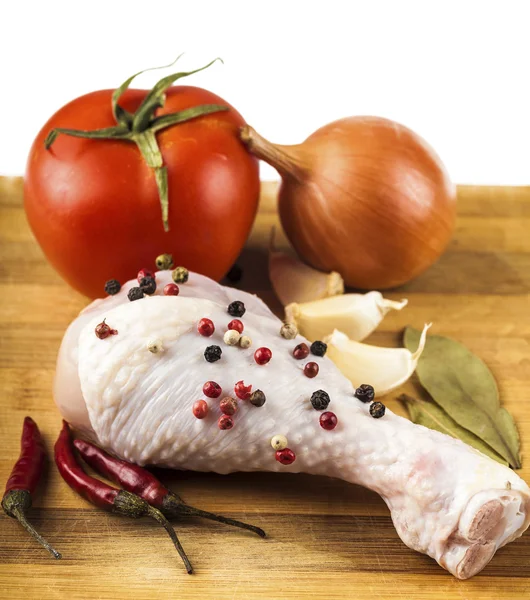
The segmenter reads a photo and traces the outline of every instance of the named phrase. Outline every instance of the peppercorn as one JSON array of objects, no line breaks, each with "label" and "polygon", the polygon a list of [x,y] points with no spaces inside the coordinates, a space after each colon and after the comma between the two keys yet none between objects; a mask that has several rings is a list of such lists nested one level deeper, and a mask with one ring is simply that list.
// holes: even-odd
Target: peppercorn
[{"label": "peppercorn", "polygon": [[373,386],[366,384],[362,384],[355,390],[354,395],[355,397],[365,403],[371,402],[374,400],[375,392]]},{"label": "peppercorn", "polygon": [[221,395],[222,391],[221,386],[217,383],[213,381],[207,381],[203,386],[203,392],[207,397],[212,398],[217,398]]},{"label": "peppercorn", "polygon": [[131,301],[135,301],[144,297],[144,293],[141,287],[132,287],[129,291],[127,295],[129,300]]},{"label": "peppercorn", "polygon": [[235,283],[239,282],[241,280],[243,272],[241,267],[238,264],[234,264],[231,268],[226,275],[226,277],[230,282]]},{"label": "peppercorn", "polygon": [[252,385],[245,386],[244,382],[245,381],[241,380],[236,383],[234,387],[234,391],[237,397],[243,400],[248,400],[251,395]]},{"label": "peppercorn", "polygon": [[161,254],[156,258],[155,263],[158,270],[167,270],[173,268],[173,259],[171,254]]},{"label": "peppercorn", "polygon": [[139,271],[137,275],[137,280],[139,284],[141,280],[146,277],[155,278],[155,276],[153,272],[148,269],[143,268]]},{"label": "peppercorn", "polygon": [[314,341],[311,345],[311,352],[316,356],[322,357],[326,354],[327,348],[327,344],[321,341]]},{"label": "peppercorn", "polygon": [[255,362],[259,365],[264,365],[270,362],[272,355],[272,351],[268,348],[264,347],[260,347],[255,351],[254,356]]},{"label": "peppercorn", "polygon": [[252,341],[250,337],[246,336],[241,336],[240,341],[239,339],[239,344],[241,348],[246,349],[250,347],[252,343]]},{"label": "peppercorn", "polygon": [[121,289],[121,285],[118,280],[114,279],[109,279],[105,284],[104,290],[106,294],[110,295],[114,295],[118,293]]},{"label": "peppercorn", "polygon": [[273,436],[271,439],[271,445],[273,449],[277,451],[285,449],[288,445],[288,441],[286,437],[281,434],[280,434]]},{"label": "peppercorn", "polygon": [[304,366],[304,370],[303,371],[305,376],[309,378],[314,378],[319,372],[319,365],[315,362],[309,362]]},{"label": "peppercorn", "polygon": [[100,339],[105,339],[111,335],[115,335],[119,332],[117,330],[113,329],[106,323],[106,318],[101,323],[96,326],[95,331],[96,336]]},{"label": "peppercorn", "polygon": [[251,404],[257,407],[259,407],[263,406],[266,400],[266,397],[264,393],[260,390],[255,390],[250,396],[249,400]]},{"label": "peppercorn", "polygon": [[385,405],[380,402],[373,402],[370,406],[370,413],[373,418],[380,418],[384,416],[386,409]]},{"label": "peppercorn", "polygon": [[296,457],[295,453],[289,448],[283,448],[285,449],[279,450],[275,453],[275,457],[277,461],[284,465],[290,465],[295,461]]},{"label": "peppercorn", "polygon": [[172,274],[172,278],[175,283],[179,284],[185,283],[188,281],[189,277],[189,271],[184,267],[180,266],[173,270]]},{"label": "peppercorn", "polygon": [[283,324],[280,330],[280,335],[285,339],[289,339],[287,340],[293,339],[298,335],[298,331],[296,326],[293,324],[292,324],[287,323]]},{"label": "peppercorn", "polygon": [[151,341],[147,343],[147,348],[151,353],[156,354],[157,354],[163,351],[163,344],[161,340],[160,339],[156,339]]},{"label": "peppercorn", "polygon": [[240,301],[235,301],[231,303],[230,303],[227,310],[230,315],[234,317],[242,317],[245,313],[246,311],[244,303]]},{"label": "peppercorn", "polygon": [[311,404],[315,410],[326,410],[330,402],[330,398],[326,391],[321,390],[317,390],[312,394],[311,399]]},{"label": "peppercorn", "polygon": [[304,359],[308,356],[309,352],[309,347],[304,343],[300,343],[295,347],[293,351],[293,355],[295,359],[300,360]]},{"label": "peppercorn", "polygon": [[208,403],[204,400],[197,400],[193,405],[192,411],[194,415],[197,419],[203,419],[207,416],[208,412]]},{"label": "peppercorn", "polygon": [[338,421],[336,415],[332,412],[327,411],[321,414],[319,421],[321,427],[326,430],[333,430],[336,426]]},{"label": "peppercorn", "polygon": [[211,345],[206,348],[204,352],[204,356],[207,362],[213,363],[221,359],[222,350],[219,346],[215,345]]},{"label": "peppercorn", "polygon": [[242,322],[238,319],[232,319],[234,320],[230,321],[227,328],[230,330],[235,330],[239,333],[241,334],[244,330],[244,326]]},{"label": "peppercorn", "polygon": [[178,296],[180,291],[178,286],[174,283],[169,283],[164,287],[163,291],[164,295],[169,296]]},{"label": "peppercorn", "polygon": [[228,397],[224,397],[220,402],[220,411],[226,415],[232,416],[236,412],[238,407],[237,402],[234,398]]},{"label": "peppercorn", "polygon": [[155,293],[156,289],[156,282],[154,278],[152,277],[143,277],[140,282],[140,286],[144,294],[151,295]]},{"label": "peppercorn", "polygon": [[202,336],[209,337],[214,333],[215,327],[213,321],[208,318],[202,318],[198,323],[197,327],[198,331]]},{"label": "peppercorn", "polygon": [[232,417],[228,415],[224,414],[218,419],[218,425],[219,429],[224,430],[228,430],[232,428],[234,424]]},{"label": "peppercorn", "polygon": [[223,336],[223,340],[227,345],[234,346],[238,344],[241,336],[240,335],[236,330],[227,330]]}]

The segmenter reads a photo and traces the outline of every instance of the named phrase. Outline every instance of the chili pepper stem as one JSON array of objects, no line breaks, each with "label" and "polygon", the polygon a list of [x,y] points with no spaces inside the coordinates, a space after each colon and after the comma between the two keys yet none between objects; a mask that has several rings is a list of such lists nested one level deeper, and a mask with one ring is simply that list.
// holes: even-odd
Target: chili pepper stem
[{"label": "chili pepper stem", "polygon": [[17,519],[18,521],[35,540],[42,546],[56,559],[61,559],[62,555],[51,546],[34,528],[28,521],[26,517],[24,507],[26,506],[27,502],[23,496],[27,496],[29,500],[29,492],[26,490],[11,490],[5,497],[2,503],[2,505],[6,513],[13,518]]},{"label": "chili pepper stem", "polygon": [[165,516],[157,509],[151,506],[150,506],[147,514],[164,527],[174,544],[184,564],[188,574],[192,574],[193,570],[192,566],[181,544],[175,531]]},{"label": "chili pepper stem", "polygon": [[265,531],[259,527],[203,510],[186,504],[177,502],[168,495],[164,500],[163,512],[168,516],[176,516],[180,515],[193,516],[215,521],[228,525],[251,531],[263,538],[267,537]]},{"label": "chili pepper stem", "polygon": [[154,519],[163,526],[173,542],[175,547],[183,561],[189,575],[192,573],[192,567],[178,539],[176,533],[167,519],[159,510],[153,507],[146,501],[137,495],[121,489],[115,498],[112,511],[118,514],[133,518],[139,518],[148,516]]}]

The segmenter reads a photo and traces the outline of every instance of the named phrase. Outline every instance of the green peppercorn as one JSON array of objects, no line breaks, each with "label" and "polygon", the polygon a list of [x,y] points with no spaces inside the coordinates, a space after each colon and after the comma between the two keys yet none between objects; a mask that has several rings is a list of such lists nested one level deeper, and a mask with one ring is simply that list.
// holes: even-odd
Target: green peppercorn
[{"label": "green peppercorn", "polygon": [[167,270],[173,268],[173,258],[171,254],[161,254],[156,258],[155,263],[158,270]]},{"label": "green peppercorn", "polygon": [[255,390],[251,395],[249,399],[250,403],[255,406],[259,407],[263,406],[266,400],[266,397],[264,393],[260,390]]},{"label": "green peppercorn", "polygon": [[326,410],[330,402],[330,398],[328,394],[323,390],[317,390],[312,394],[311,399],[311,404],[315,410]]},{"label": "green peppercorn", "polygon": [[121,285],[118,280],[114,279],[113,279],[106,281],[104,289],[106,294],[110,295],[114,295],[118,293],[121,289]]},{"label": "green peppercorn", "polygon": [[155,293],[156,289],[156,282],[154,278],[152,277],[145,277],[140,280],[140,286],[144,294],[151,295]]},{"label": "green peppercorn", "polygon": [[134,301],[140,299],[144,297],[144,293],[141,287],[134,287],[129,290],[128,294],[128,298],[130,301]]},{"label": "green peppercorn", "polygon": [[314,341],[311,345],[310,350],[311,348],[311,353],[316,356],[322,357],[326,354],[327,348],[327,344],[321,341]]},{"label": "green peppercorn", "polygon": [[361,401],[365,403],[371,402],[374,400],[375,392],[373,386],[366,384],[362,384],[354,391],[354,396]]},{"label": "green peppercorn", "polygon": [[172,275],[173,281],[178,284],[182,284],[187,282],[189,278],[189,272],[185,267],[179,266],[173,270]]},{"label": "green peppercorn", "polygon": [[207,362],[213,363],[221,359],[222,354],[222,350],[219,346],[215,345],[211,345],[206,348],[204,352],[204,356]]},{"label": "green peppercorn", "polygon": [[372,417],[375,418],[380,418],[384,416],[386,409],[385,405],[380,402],[373,402],[370,406],[369,410]]}]

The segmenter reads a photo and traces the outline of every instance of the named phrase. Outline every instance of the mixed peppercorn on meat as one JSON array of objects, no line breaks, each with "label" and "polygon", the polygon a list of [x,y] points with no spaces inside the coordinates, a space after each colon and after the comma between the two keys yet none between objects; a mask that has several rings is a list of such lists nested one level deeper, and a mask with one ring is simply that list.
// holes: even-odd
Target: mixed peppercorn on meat
[{"label": "mixed peppercorn on meat", "polygon": [[[355,390],[326,355],[326,344],[306,341],[291,326],[284,326],[256,296],[220,285],[205,277],[179,269],[151,274],[156,282],[156,293],[130,300],[131,289],[138,288],[137,281],[126,282],[118,293],[94,302],[73,322],[64,337],[58,361],[55,398],[64,417],[100,446],[133,463],[222,472],[263,470],[310,473],[333,476],[371,488],[381,494],[389,506],[398,533],[407,545],[436,559],[444,568],[463,579],[482,569],[499,547],[519,536],[528,526],[530,511],[529,487],[513,472],[458,441],[397,416],[376,401],[369,381]],[[100,340],[95,329],[104,322],[118,333]],[[241,327],[244,334],[236,344],[224,339],[227,331],[239,335]],[[179,284],[178,296],[165,294],[168,285]],[[150,340],[157,340],[161,351],[153,353],[147,347]]]}]

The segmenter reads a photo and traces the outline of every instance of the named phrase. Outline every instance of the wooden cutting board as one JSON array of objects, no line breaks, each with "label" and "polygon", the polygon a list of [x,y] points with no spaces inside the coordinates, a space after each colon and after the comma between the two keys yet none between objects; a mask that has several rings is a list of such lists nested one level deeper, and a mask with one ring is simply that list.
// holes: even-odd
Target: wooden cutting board
[{"label": "wooden cutting board", "polygon": [[[371,598],[500,600],[530,597],[530,533],[501,550],[480,576],[460,583],[429,558],[404,547],[394,530],[386,506],[378,496],[359,487],[320,477],[274,474],[238,474],[226,476],[185,472],[162,473],[164,480],[191,504],[260,525],[270,534],[267,540],[219,525],[188,520],[176,526],[197,573],[193,576],[186,575],[164,532],[152,522],[126,520],[94,509],[68,489],[51,463],[30,516],[37,527],[63,554],[63,561],[54,561],[31,541],[16,522],[0,514],[0,598],[70,598],[74,599],[165,598],[236,599]],[[457,232],[446,255],[422,277],[387,295],[392,298],[409,297],[408,309],[388,316],[369,341],[382,345],[399,345],[403,326],[434,321],[433,332],[458,338],[487,362],[497,378],[503,402],[517,420],[523,442],[523,478],[530,482],[530,251],[530,188],[460,187]],[[18,454],[21,425],[26,413],[34,417],[44,433],[50,455],[61,422],[51,392],[57,348],[67,325],[88,301],[67,287],[47,264],[27,226],[22,207],[22,180],[0,177],[0,441],[0,485],[4,483]],[[264,184],[261,210],[241,260],[245,275],[240,285],[258,294],[279,313],[280,307],[269,287],[266,265],[266,248],[270,227],[278,222],[274,210],[275,184]],[[395,400],[388,401],[393,410],[404,413]],[[409,382],[404,390],[414,394],[414,384]]]}]

